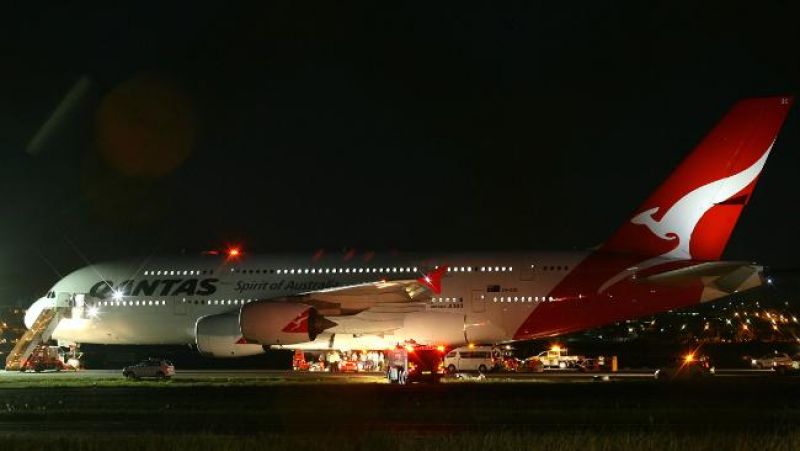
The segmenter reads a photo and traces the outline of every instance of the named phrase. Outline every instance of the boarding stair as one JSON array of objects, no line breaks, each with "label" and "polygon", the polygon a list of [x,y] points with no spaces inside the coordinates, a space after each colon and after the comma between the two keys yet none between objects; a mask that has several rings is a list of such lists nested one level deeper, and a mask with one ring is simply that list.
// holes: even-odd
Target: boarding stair
[{"label": "boarding stair", "polygon": [[37,348],[41,345],[49,341],[61,318],[60,308],[47,308],[42,310],[32,327],[26,331],[16,344],[14,348],[7,357],[5,367],[6,371],[17,371],[22,370],[26,361]]}]

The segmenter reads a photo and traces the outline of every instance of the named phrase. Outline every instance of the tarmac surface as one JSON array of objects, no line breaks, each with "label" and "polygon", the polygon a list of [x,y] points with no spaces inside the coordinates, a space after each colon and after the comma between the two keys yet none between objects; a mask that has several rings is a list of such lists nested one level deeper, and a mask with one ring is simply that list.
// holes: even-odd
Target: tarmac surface
[{"label": "tarmac surface", "polygon": [[[272,380],[276,379],[297,382],[347,382],[351,381],[385,383],[382,372],[353,372],[343,373],[251,369],[247,370],[237,369],[208,370],[188,369],[178,369],[173,379],[200,381],[206,380],[233,379],[251,380],[258,379]],[[654,380],[654,369],[637,369],[614,372],[579,372],[572,370],[551,370],[539,373],[489,372],[482,377],[476,372],[466,372],[446,376],[445,382],[454,380],[479,382],[485,380],[489,382],[536,382],[540,381],[581,382],[599,380]],[[33,380],[106,379],[118,377],[122,379],[121,370],[103,370],[64,371],[58,372],[47,371],[39,373],[31,372],[24,373],[0,371],[0,383],[5,378],[29,378]],[[718,369],[714,376],[718,378],[747,378],[756,379],[775,376],[773,370],[745,369]]]},{"label": "tarmac surface", "polygon": [[556,431],[577,433],[618,431],[622,433],[657,432],[703,434],[710,429],[738,433],[744,430],[780,434],[800,424],[800,377],[781,377],[768,370],[720,370],[718,375],[695,381],[657,382],[650,371],[625,371],[614,373],[583,373],[559,371],[540,373],[493,373],[482,379],[476,374],[448,378],[441,384],[390,385],[379,372],[354,374],[253,370],[180,370],[171,381],[126,381],[119,370],[87,370],[78,372],[38,373],[0,372],[0,433],[59,437],[68,434],[138,435],[145,434],[192,436],[198,434],[250,437],[254,434],[297,434],[323,440],[331,433],[360,437],[362,432],[383,434],[476,433],[552,434]]}]

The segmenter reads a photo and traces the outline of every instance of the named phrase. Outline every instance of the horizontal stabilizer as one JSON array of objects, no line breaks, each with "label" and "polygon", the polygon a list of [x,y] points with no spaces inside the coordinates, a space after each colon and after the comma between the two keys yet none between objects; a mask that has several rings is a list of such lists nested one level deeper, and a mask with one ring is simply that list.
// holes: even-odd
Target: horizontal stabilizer
[{"label": "horizontal stabilizer", "polygon": [[686,284],[699,279],[705,287],[702,298],[703,302],[754,288],[763,285],[763,267],[745,262],[708,262],[650,275],[641,280],[647,283],[662,285],[679,285]]}]

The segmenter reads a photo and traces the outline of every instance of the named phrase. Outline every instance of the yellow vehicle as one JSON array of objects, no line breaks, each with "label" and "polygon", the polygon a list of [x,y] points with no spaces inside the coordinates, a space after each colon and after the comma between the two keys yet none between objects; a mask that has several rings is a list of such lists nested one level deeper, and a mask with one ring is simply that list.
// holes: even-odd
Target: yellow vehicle
[{"label": "yellow vehicle", "polygon": [[541,352],[536,356],[542,363],[545,368],[560,368],[560,369],[577,367],[584,358],[583,356],[573,355],[569,355],[568,350],[559,346],[554,346],[549,349]]}]

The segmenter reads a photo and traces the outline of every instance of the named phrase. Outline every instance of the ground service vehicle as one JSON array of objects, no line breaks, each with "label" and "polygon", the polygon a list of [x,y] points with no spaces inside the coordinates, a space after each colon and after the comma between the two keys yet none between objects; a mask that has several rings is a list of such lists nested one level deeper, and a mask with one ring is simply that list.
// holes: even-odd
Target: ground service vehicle
[{"label": "ground service vehicle", "polygon": [[554,346],[549,349],[540,353],[536,356],[546,368],[572,368],[578,366],[579,362],[584,359],[582,356],[573,355],[569,355],[567,349],[558,346]]},{"label": "ground service vehicle", "polygon": [[31,371],[40,372],[48,370],[62,371],[69,368],[65,365],[58,346],[53,346],[41,345],[36,348],[20,368],[20,371]]},{"label": "ground service vehicle", "polygon": [[577,363],[577,369],[581,372],[587,372],[604,371],[609,369],[607,360],[603,357],[599,357],[595,358],[585,358]]},{"label": "ground service vehicle", "polygon": [[537,356],[533,356],[525,359],[521,362],[517,369],[518,372],[544,372],[544,366]]},{"label": "ground service vehicle", "polygon": [[123,369],[122,374],[127,378],[137,380],[141,378],[148,378],[167,379],[172,377],[175,373],[174,365],[169,361],[162,359],[156,359],[150,358],[138,363],[134,365],[128,366]]},{"label": "ground service vehicle", "polygon": [[777,374],[782,375],[796,375],[800,374],[800,353],[794,355],[791,360],[791,363],[787,365],[779,365],[774,368]]},{"label": "ground service vehicle", "polygon": [[358,362],[350,360],[341,360],[338,365],[338,370],[341,372],[359,372]]},{"label": "ground service vehicle", "polygon": [[454,349],[447,354],[444,359],[444,365],[448,372],[453,373],[460,371],[476,371],[485,373],[494,368],[495,364],[493,356],[493,347],[489,346],[467,346]]},{"label": "ground service vehicle", "polygon": [[310,367],[309,362],[305,358],[305,353],[301,350],[295,350],[294,353],[292,363],[292,367],[294,371],[308,371]]},{"label": "ground service vehicle", "polygon": [[522,361],[514,355],[515,349],[507,345],[502,348],[495,348],[494,355],[494,364],[493,369],[497,371],[512,372],[517,372],[522,362]]},{"label": "ground service vehicle", "polygon": [[662,381],[685,380],[694,380],[703,378],[714,375],[715,370],[710,360],[707,356],[698,356],[693,353],[689,353],[682,357],[674,360],[671,364],[655,370],[654,377],[658,380]]},{"label": "ground service vehicle", "polygon": [[417,382],[438,383],[445,373],[443,359],[444,351],[444,347],[438,346],[417,346],[408,352],[408,373],[406,379],[407,383]]},{"label": "ground service vehicle", "polygon": [[415,382],[426,383],[438,383],[444,375],[444,368],[443,357],[445,349],[443,346],[436,346],[408,345],[408,346],[391,349],[386,352],[387,361],[387,379],[392,383],[406,384]]},{"label": "ground service vehicle", "polygon": [[792,363],[792,358],[788,354],[775,351],[775,352],[765,355],[760,358],[755,358],[751,360],[751,365],[756,368],[763,369],[768,369],[780,366],[790,366]]}]

